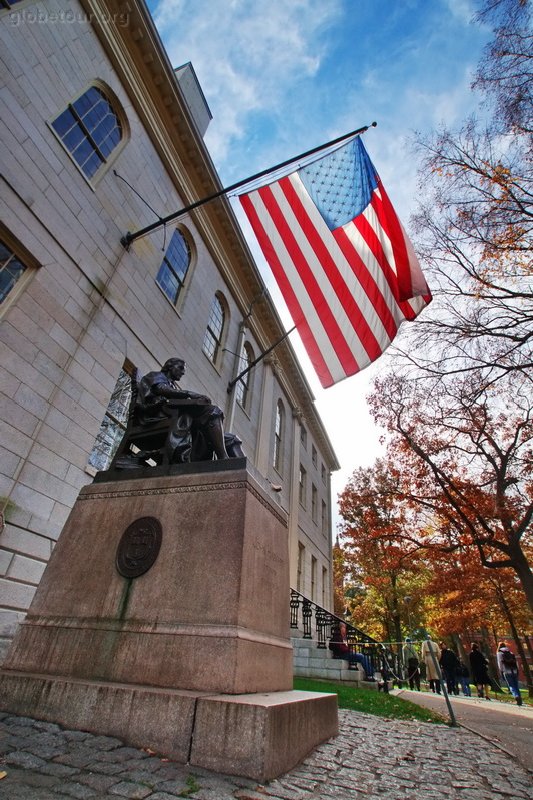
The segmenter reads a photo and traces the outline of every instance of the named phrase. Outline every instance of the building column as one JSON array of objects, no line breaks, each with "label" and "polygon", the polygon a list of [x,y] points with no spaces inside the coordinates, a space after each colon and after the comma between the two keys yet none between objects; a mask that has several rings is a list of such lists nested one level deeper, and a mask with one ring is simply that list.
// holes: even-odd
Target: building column
[{"label": "building column", "polygon": [[298,561],[299,523],[299,483],[300,449],[301,427],[303,415],[299,408],[294,408],[292,414],[292,430],[291,445],[292,443],[290,482],[289,491],[289,519],[288,524],[289,546],[290,579],[291,587],[296,588]]}]

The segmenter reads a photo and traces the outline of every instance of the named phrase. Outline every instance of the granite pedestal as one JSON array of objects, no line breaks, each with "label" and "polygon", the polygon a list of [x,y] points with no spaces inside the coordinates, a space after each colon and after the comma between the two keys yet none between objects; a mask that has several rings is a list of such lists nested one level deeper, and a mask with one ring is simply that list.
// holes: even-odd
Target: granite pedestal
[{"label": "granite pedestal", "polygon": [[118,736],[135,745],[148,747],[179,760],[265,781],[290,768],[315,746],[337,732],[336,696],[292,692],[292,653],[288,627],[289,567],[286,517],[253,479],[243,461],[207,471],[91,484],[81,492],[52,555],[29,612],[12,645],[0,677],[0,705],[2,709],[100,733]]}]

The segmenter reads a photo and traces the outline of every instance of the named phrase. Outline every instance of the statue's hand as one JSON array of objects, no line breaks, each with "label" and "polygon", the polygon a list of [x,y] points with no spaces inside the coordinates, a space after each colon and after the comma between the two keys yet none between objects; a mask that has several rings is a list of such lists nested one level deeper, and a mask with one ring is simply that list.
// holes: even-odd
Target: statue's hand
[{"label": "statue's hand", "polygon": [[210,398],[204,395],[192,392],[188,392],[188,397],[189,395],[190,399],[197,400],[202,401],[200,402],[211,403]]}]

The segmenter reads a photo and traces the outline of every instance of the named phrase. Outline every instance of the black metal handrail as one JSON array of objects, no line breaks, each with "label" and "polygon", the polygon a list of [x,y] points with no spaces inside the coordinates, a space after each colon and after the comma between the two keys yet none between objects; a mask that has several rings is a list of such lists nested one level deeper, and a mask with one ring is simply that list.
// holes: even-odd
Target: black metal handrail
[{"label": "black metal handrail", "polygon": [[312,638],[312,629],[311,620],[314,609],[318,647],[325,649],[327,638],[324,634],[324,629],[335,624],[342,624],[346,625],[348,639],[352,638],[354,642],[375,645],[380,645],[378,641],[343,618],[332,613],[307,598],[296,590],[291,589],[290,604],[291,614],[290,625],[291,629],[299,629],[299,608],[302,607],[304,638]]},{"label": "black metal handrail", "polygon": [[[290,602],[290,629],[300,629],[300,619],[304,639],[313,639],[313,616],[314,616],[317,647],[321,649],[327,649],[335,628],[341,624],[346,625],[346,640],[351,652],[360,653],[369,659],[374,670],[379,670],[383,676],[383,671],[387,672],[387,665],[395,655],[391,652],[387,652],[379,642],[346,620],[328,611],[296,590],[291,589]],[[349,669],[358,670],[358,664],[349,659],[348,664]]]}]

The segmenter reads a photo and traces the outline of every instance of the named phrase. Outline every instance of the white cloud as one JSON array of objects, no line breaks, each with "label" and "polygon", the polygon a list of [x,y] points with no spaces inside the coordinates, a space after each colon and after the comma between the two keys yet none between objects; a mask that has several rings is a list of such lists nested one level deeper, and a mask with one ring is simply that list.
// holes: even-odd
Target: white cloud
[{"label": "white cloud", "polygon": [[339,0],[330,0],[326,4],[320,0],[273,0],[251,3],[246,0],[163,0],[156,7],[154,18],[172,62],[176,67],[187,61],[192,62],[215,120],[208,131],[206,140],[215,163],[221,164],[236,147],[236,142],[248,136],[250,119],[259,112],[275,119],[287,95],[303,80],[312,78],[319,68],[324,49],[323,33],[337,17],[341,7]]}]

